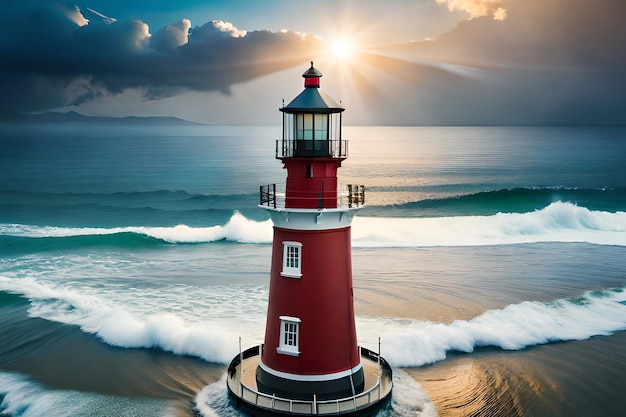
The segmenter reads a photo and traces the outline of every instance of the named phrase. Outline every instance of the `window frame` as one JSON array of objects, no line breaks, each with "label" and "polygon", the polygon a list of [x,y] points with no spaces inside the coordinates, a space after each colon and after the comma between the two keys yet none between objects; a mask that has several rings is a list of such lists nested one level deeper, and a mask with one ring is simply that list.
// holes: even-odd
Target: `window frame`
[{"label": "window frame", "polygon": [[300,325],[301,321],[299,318],[290,316],[279,316],[280,322],[279,345],[276,349],[277,353],[293,356],[299,356],[300,353],[299,348],[299,343]]},{"label": "window frame", "polygon": [[[302,245],[300,242],[290,241],[283,241],[283,250],[282,265],[281,276],[285,277],[294,278],[302,278]],[[295,258],[291,249],[297,249],[297,253]],[[293,263],[294,259],[298,265],[294,266],[293,267]]]}]

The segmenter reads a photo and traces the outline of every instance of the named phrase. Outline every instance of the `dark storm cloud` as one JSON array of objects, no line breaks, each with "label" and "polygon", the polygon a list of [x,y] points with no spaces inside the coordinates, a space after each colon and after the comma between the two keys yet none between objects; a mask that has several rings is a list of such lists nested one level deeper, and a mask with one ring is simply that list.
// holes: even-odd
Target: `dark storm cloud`
[{"label": "dark storm cloud", "polygon": [[[621,20],[626,14],[626,0],[434,0],[456,10],[466,10],[473,18],[458,25],[455,29],[428,42],[418,42],[381,50],[379,55],[362,55],[358,64],[350,67],[355,92],[351,102],[363,109],[352,116],[358,123],[414,124],[624,124],[626,120],[626,53],[626,27]],[[185,18],[161,28],[150,28],[139,20],[117,20],[94,11],[80,10],[72,4],[45,0],[5,0],[0,18],[0,116],[82,103],[99,96],[118,93],[133,88],[144,92],[146,99],[153,99],[175,95],[183,91],[220,91],[228,93],[231,85],[308,61],[318,54],[322,41],[293,32],[243,31],[226,22],[214,21],[194,26]],[[241,97],[252,102],[255,97]]]},{"label": "dark storm cloud", "polygon": [[623,23],[623,18],[626,14],[626,2],[619,0],[509,0],[500,2],[507,7],[507,17],[503,22],[488,17],[461,22],[453,31],[438,37],[435,41],[419,45],[415,51],[431,58],[469,62],[488,65],[511,66],[518,68],[602,68],[616,65],[623,67],[626,63],[626,56],[623,52],[626,39],[626,27]]},{"label": "dark storm cloud", "polygon": [[147,25],[139,20],[117,20],[100,16],[96,13],[82,12],[71,4],[37,0],[30,1],[10,0],[0,20],[0,56],[4,57],[0,72],[0,112],[5,115],[45,109],[58,106],[80,103],[103,94],[118,93],[130,88],[144,89],[147,98],[163,97],[187,90],[209,91],[214,90],[228,91],[230,85],[281,69],[303,60],[302,52],[315,47],[316,39],[292,32],[278,33],[259,31],[246,33],[225,22],[216,21],[192,28],[189,20],[183,20],[151,33]]},{"label": "dark storm cloud", "polygon": [[[454,30],[428,42],[417,42],[396,47],[394,56],[412,58],[397,66],[396,79],[413,80],[417,95],[398,95],[400,113],[396,113],[390,123],[399,123],[412,117],[415,123],[468,124],[624,124],[626,120],[626,55],[623,48],[626,43],[626,25],[621,21],[626,14],[626,2],[619,0],[510,0],[497,3],[507,8],[506,18],[501,21],[488,16],[462,22]],[[464,69],[475,69],[473,74],[463,74]],[[450,67],[432,65],[427,63],[444,63]]]}]

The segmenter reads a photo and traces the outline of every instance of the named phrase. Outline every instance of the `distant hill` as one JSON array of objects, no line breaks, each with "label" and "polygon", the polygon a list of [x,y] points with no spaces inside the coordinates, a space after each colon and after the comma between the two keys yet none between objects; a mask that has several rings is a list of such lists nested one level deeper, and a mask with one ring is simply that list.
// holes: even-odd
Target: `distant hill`
[{"label": "distant hill", "polygon": [[135,116],[123,117],[112,117],[88,116],[72,111],[64,113],[58,112],[47,112],[20,116],[16,121],[32,123],[86,123],[117,124],[140,125],[148,124],[153,125],[157,124],[164,125],[199,125],[201,124],[174,117],[139,117]]}]

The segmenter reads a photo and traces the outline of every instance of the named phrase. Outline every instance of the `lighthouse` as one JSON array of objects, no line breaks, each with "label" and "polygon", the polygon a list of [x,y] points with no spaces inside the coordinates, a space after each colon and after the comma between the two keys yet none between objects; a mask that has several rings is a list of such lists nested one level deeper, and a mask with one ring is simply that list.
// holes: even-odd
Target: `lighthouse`
[{"label": "lighthouse", "polygon": [[276,184],[260,186],[260,207],[268,211],[274,226],[270,274],[269,297],[264,341],[262,345],[247,349],[234,358],[229,367],[227,385],[234,402],[254,415],[292,414],[296,415],[343,414],[366,414],[379,407],[391,394],[391,369],[379,353],[359,346],[355,326],[351,256],[351,225],[354,215],[365,203],[363,185],[345,185],[338,182],[337,172],[348,155],[348,141],[342,137],[342,115],[345,109],[319,89],[322,73],[312,65],[302,74],[305,89],[288,104],[279,109],[282,113],[282,139],[276,141],[276,158],[281,161],[287,174],[284,189]]}]

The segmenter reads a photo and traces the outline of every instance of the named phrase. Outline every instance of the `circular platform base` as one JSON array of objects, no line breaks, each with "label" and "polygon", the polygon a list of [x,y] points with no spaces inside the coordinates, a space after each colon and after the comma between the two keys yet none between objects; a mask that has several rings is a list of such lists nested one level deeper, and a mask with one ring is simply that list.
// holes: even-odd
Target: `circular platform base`
[{"label": "circular platform base", "polygon": [[376,353],[361,347],[361,363],[365,372],[365,386],[363,391],[353,396],[318,401],[312,391],[311,400],[293,399],[266,394],[259,391],[256,382],[256,371],[260,361],[262,346],[258,346],[249,349],[236,356],[231,362],[228,369],[227,387],[234,406],[253,416],[295,415],[300,416],[327,415],[358,416],[372,416],[383,406],[389,402],[392,389],[392,370],[388,363]]}]

